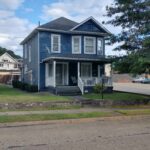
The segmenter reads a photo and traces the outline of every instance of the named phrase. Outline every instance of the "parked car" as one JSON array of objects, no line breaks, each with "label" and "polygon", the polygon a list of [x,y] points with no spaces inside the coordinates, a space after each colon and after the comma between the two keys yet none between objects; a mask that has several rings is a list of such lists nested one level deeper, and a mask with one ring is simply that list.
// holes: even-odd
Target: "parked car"
[{"label": "parked car", "polygon": [[146,79],[143,77],[137,77],[133,79],[132,82],[135,83],[140,83]]},{"label": "parked car", "polygon": [[146,83],[144,84],[149,83],[150,83],[150,78],[145,78],[145,79],[140,82],[142,83]]}]

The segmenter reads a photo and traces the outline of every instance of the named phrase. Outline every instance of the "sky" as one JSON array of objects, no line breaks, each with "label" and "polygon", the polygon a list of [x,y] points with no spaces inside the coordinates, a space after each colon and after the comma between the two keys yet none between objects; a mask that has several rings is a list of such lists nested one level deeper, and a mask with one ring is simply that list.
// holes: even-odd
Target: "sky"
[{"label": "sky", "polygon": [[[43,24],[59,17],[66,17],[77,22],[80,22],[91,16],[92,16],[96,19],[101,23],[108,20],[108,18],[104,16],[106,13],[106,9],[105,9],[107,5],[111,5],[113,2],[113,0],[0,0],[0,46],[12,50],[17,54],[21,55],[22,57],[22,47],[20,43],[32,30],[38,26],[38,22],[40,21],[40,24]],[[122,52],[115,52],[112,50],[116,45],[117,44],[109,46],[106,46],[106,55],[121,55],[124,53]],[[115,27],[111,25],[104,25],[108,30],[114,34],[116,34],[120,32],[121,31],[121,27]]]}]

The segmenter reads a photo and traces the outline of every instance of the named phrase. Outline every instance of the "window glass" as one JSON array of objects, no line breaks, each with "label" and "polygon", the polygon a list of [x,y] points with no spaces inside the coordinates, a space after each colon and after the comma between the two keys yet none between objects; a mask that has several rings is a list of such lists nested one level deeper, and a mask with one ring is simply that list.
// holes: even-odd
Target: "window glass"
[{"label": "window glass", "polygon": [[53,71],[52,64],[48,64],[48,73],[49,77],[52,77],[53,73],[52,75]]},{"label": "window glass", "polygon": [[60,52],[60,36],[58,35],[52,35],[52,44],[51,42],[52,46],[52,52]]},{"label": "window glass", "polygon": [[73,37],[72,41],[73,40],[72,42],[73,46],[72,45],[73,51],[73,53],[81,53],[81,38],[79,37]]},{"label": "window glass", "polygon": [[100,38],[98,38],[97,43],[97,52],[99,55],[103,55],[103,40]]},{"label": "window glass", "polygon": [[85,53],[90,54],[95,54],[95,38],[93,37],[85,37],[85,44],[84,42],[85,46]]}]

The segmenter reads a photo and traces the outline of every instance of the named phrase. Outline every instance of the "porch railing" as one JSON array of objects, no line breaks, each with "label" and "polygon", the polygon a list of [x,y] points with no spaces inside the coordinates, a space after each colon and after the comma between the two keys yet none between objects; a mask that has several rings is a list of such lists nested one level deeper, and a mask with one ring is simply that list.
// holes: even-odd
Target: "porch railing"
[{"label": "porch railing", "polygon": [[[84,87],[87,86],[95,86],[97,84],[102,84],[102,78],[94,77],[89,77],[87,78],[83,77],[79,77],[78,80],[78,86],[80,89],[83,95],[84,93]],[[112,86],[112,78],[110,77],[103,77],[103,84],[106,86]]]},{"label": "porch railing", "polygon": [[78,78],[78,86],[80,89],[82,94],[84,94],[84,84],[81,78],[79,76]]}]

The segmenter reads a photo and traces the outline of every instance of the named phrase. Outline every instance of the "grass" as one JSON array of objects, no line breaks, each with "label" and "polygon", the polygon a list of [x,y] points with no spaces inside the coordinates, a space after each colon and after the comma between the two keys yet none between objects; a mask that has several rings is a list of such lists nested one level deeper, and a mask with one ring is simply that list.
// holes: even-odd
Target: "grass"
[{"label": "grass", "polygon": [[9,102],[13,103],[14,101],[14,103],[19,102],[36,102],[53,101],[68,101],[70,97],[60,96],[53,95],[47,92],[43,93],[29,93],[16,89],[15,89],[11,87],[9,87],[5,85],[0,85],[0,102]]},{"label": "grass", "polygon": [[90,113],[86,113],[70,114],[43,114],[22,115],[8,116],[6,115],[0,116],[0,123],[4,123],[17,122],[35,121],[53,120],[68,119],[72,119],[87,118],[102,117],[106,117],[113,116],[113,113],[111,112],[88,112]]},{"label": "grass", "polygon": [[[109,94],[105,93],[104,95],[104,99],[113,100],[135,100],[146,99],[150,98],[149,96],[142,95],[129,93],[117,92],[113,92],[115,93]],[[101,94],[97,94],[93,93],[94,94],[85,94],[84,96],[85,98],[94,99],[101,99]]]},{"label": "grass", "polygon": [[116,112],[120,113],[124,115],[150,115],[150,109],[142,109],[138,110],[140,109],[137,109],[133,110],[117,110]]},{"label": "grass", "polygon": [[64,110],[75,109],[79,109],[82,107],[78,105],[72,105],[70,106],[61,106],[47,107],[38,107],[28,108],[14,109],[0,109],[0,112],[4,112],[19,111],[38,111],[53,110]]}]

